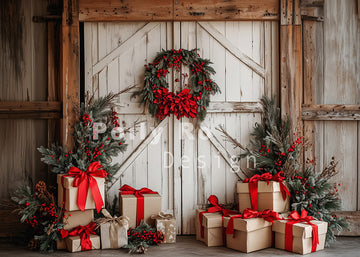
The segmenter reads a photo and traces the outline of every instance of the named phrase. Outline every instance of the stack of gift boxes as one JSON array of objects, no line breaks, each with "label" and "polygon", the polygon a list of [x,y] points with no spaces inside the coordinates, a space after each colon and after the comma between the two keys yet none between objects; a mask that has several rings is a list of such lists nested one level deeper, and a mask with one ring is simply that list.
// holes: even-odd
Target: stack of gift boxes
[{"label": "stack of gift boxes", "polygon": [[269,173],[261,175],[256,175],[242,183],[237,183],[238,205],[237,213],[235,214],[218,204],[217,199],[215,205],[213,200],[215,196],[210,196],[209,201],[212,206],[206,210],[196,210],[196,238],[204,243],[208,246],[225,246],[232,249],[247,253],[263,249],[272,247],[302,254],[306,254],[323,249],[328,225],[326,222],[318,221],[307,215],[304,209],[301,214],[294,211],[289,213],[289,198],[290,194],[285,184],[283,174],[279,173],[273,176]]},{"label": "stack of gift boxes", "polygon": [[[106,209],[102,209],[104,206],[104,186],[107,173],[99,168],[102,167],[94,164],[89,166],[88,170],[84,172],[76,168],[71,168],[68,175],[58,175],[57,179],[58,187],[58,205],[63,207],[64,215],[63,219],[64,227],[60,232],[62,239],[57,241],[57,249],[66,249],[71,252],[75,252],[96,249],[113,249],[120,248],[128,244],[128,229],[137,227],[143,220],[150,225],[155,225],[157,229],[163,232],[165,239],[164,243],[175,243],[176,239],[176,227],[173,215],[161,213],[161,197],[158,193],[146,188],[138,190],[126,185],[120,188],[120,217],[112,217]],[[104,217],[94,221],[94,209],[99,213],[101,211]],[[98,228],[100,236],[97,234]]]}]

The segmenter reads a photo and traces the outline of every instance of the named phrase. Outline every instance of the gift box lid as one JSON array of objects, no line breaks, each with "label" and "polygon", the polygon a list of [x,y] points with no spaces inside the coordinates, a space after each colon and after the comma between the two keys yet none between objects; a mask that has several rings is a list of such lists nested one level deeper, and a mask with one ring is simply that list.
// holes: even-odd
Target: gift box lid
[{"label": "gift box lid", "polygon": [[[258,193],[267,193],[280,192],[280,186],[279,182],[271,181],[269,182],[265,181],[258,181]],[[249,193],[249,183],[238,182],[237,185],[237,193]],[[287,186],[286,182],[281,182],[286,186]]]},{"label": "gift box lid", "polygon": [[[293,236],[298,237],[307,238],[311,238],[312,236],[312,226],[305,222],[301,222],[303,223],[297,223],[293,225]],[[279,220],[275,221],[271,229],[275,232],[281,233],[285,234],[285,225],[287,222],[287,220]],[[314,220],[310,222],[318,226],[318,231],[319,235],[327,233],[328,223],[326,222]]]},{"label": "gift box lid", "polygon": [[[68,188],[72,187],[72,184],[74,180],[74,177],[64,177],[64,187],[68,189]],[[99,186],[104,184],[105,182],[105,178],[96,177],[92,177],[97,181],[97,183]],[[61,185],[62,183],[61,181],[63,176],[68,174],[58,174],[57,177],[57,181],[58,185]]]},{"label": "gift box lid", "polygon": [[[235,218],[234,221],[234,229],[236,230],[249,232],[254,231],[267,227],[272,226],[272,223],[267,221],[262,218],[253,218],[247,219]],[[224,217],[224,227],[227,227],[230,217]],[[234,215],[229,215],[232,216]]]},{"label": "gift box lid", "polygon": [[[212,213],[207,213],[207,212],[203,214],[202,225],[203,226],[207,228],[215,228],[222,227],[222,216],[220,212]],[[197,209],[196,212],[196,219],[198,219],[200,213],[207,210],[201,209]]]},{"label": "gift box lid", "polygon": [[[136,199],[138,198],[134,195],[124,195],[126,194],[122,195],[120,192],[120,197],[125,200],[126,199]],[[143,197],[146,198],[156,198],[161,197],[160,194],[143,194]]]}]

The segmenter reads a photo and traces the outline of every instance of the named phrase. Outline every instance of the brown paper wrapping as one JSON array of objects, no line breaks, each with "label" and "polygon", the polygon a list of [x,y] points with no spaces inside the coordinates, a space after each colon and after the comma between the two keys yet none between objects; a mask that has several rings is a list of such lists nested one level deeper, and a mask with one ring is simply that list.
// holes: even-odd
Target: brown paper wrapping
[{"label": "brown paper wrapping", "polygon": [[[238,218],[234,220],[234,235],[230,234],[226,234],[226,246],[232,249],[247,253],[271,247],[272,245],[272,232],[271,227],[272,223],[260,218],[242,219]],[[224,217],[224,225],[226,228],[230,219],[229,217]]]},{"label": "brown paper wrapping", "polygon": [[164,234],[165,238],[164,243],[176,243],[176,221],[172,214],[165,214],[161,212],[157,215],[152,215],[152,219],[156,220],[155,221],[155,226],[158,232],[159,231],[160,231]]},{"label": "brown paper wrapping", "polygon": [[[136,226],[137,203],[137,199],[135,195],[120,195],[119,199],[119,204],[120,212],[122,216],[127,216],[129,219],[129,228],[135,228]],[[161,211],[161,196],[158,194],[144,194],[144,221],[151,226],[154,226],[154,220],[150,218],[152,215],[157,214]]]},{"label": "brown paper wrapping", "polygon": [[[58,206],[62,207],[63,205],[63,190],[65,190],[65,209],[68,211],[76,211],[80,210],[77,204],[77,198],[78,188],[72,186],[73,180],[74,182],[74,177],[65,177],[64,180],[64,188],[62,185],[61,178],[65,175],[61,174],[57,174],[58,194]],[[87,210],[94,209],[96,208],[95,203],[93,199],[92,194],[89,187],[86,202],[85,209]],[[97,182],[102,198],[104,199],[104,188],[105,178],[101,178],[95,177],[94,178]]]},{"label": "brown paper wrapping", "polygon": [[107,210],[103,209],[102,212],[106,218],[101,218],[95,221],[100,228],[101,244],[101,249],[117,249],[122,247],[128,244],[128,235],[127,233],[129,226],[127,217],[115,217],[117,216],[112,217]]},{"label": "brown paper wrapping", "polygon": [[196,232],[196,239],[200,241],[205,243],[206,245],[210,247],[215,246],[224,246],[222,222],[222,217],[221,213],[204,213],[203,216],[203,220],[202,225],[204,228],[204,236],[202,239],[201,234],[199,217],[199,213],[206,210],[197,209],[196,212],[195,222]]},{"label": "brown paper wrapping", "polygon": [[69,211],[64,213],[65,218],[64,216],[63,220],[64,224],[64,229],[67,230],[71,230],[74,228],[80,226],[78,225],[85,226],[87,225],[94,220],[94,210],[85,210],[84,212],[80,211]]},{"label": "brown paper wrapping", "polygon": [[[289,211],[289,199],[288,195],[284,201],[280,188],[279,182],[270,181],[268,186],[266,181],[258,181],[258,202],[257,211],[263,211],[267,209],[272,210],[276,212],[285,212]],[[249,188],[249,183],[237,183],[237,190],[239,202],[239,212],[243,212],[246,208],[252,208],[251,203]]]},{"label": "brown paper wrapping", "polygon": [[[67,250],[70,252],[77,252],[81,251],[81,243],[80,236],[70,236],[65,239],[66,245]],[[99,249],[100,249],[100,236],[91,234],[90,237],[90,239],[92,243],[92,250]]]},{"label": "brown paper wrapping", "polygon": [[58,239],[57,241],[56,239],[57,249],[58,250],[65,250],[66,248],[66,246],[65,239]]},{"label": "brown paper wrapping", "polygon": [[[293,225],[293,252],[301,254],[306,254],[311,253],[312,245],[312,228],[310,224],[304,223],[297,223]],[[274,222],[272,229],[275,233],[275,248],[281,249],[285,249],[285,228],[286,220],[279,220]],[[319,243],[317,246],[316,251],[323,250],[324,248],[327,230],[328,228],[328,222],[316,221],[315,220],[310,223],[312,223],[318,226],[319,239]]]}]

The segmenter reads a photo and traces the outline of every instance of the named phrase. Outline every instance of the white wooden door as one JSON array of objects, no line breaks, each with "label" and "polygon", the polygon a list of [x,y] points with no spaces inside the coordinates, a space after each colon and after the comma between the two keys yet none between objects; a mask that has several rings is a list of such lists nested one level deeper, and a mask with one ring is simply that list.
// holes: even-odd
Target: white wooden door
[{"label": "white wooden door", "polygon": [[[138,188],[146,186],[161,193],[163,209],[173,211],[177,219],[178,234],[195,234],[194,219],[195,209],[206,204],[207,198],[210,194],[217,194],[221,203],[230,203],[235,201],[235,186],[237,178],[233,171],[238,168],[232,164],[231,156],[238,154],[228,142],[224,142],[216,128],[219,124],[244,144],[248,143],[251,129],[260,118],[259,111],[259,98],[264,94],[278,93],[278,31],[277,22],[250,22],[153,22],[85,23],[84,33],[85,45],[85,77],[86,89],[94,91],[101,95],[111,91],[115,92],[132,85],[143,86],[144,64],[152,61],[157,52],[163,49],[180,48],[189,49],[198,48],[201,56],[211,60],[216,71],[215,80],[221,88],[222,93],[213,97],[206,119],[200,125],[193,120],[185,118],[179,120],[170,117],[159,123],[147,113],[145,109],[138,104],[138,99],[130,99],[131,92],[121,96],[118,112],[123,125],[128,125],[137,120],[144,121],[137,134],[127,136],[128,150],[113,161],[121,162],[121,168],[115,176],[119,179],[109,192],[110,198],[118,193],[118,188],[125,183]],[[174,73],[168,76],[171,90],[179,90],[182,83],[172,83],[178,74]],[[241,163],[242,169],[247,164]]]}]

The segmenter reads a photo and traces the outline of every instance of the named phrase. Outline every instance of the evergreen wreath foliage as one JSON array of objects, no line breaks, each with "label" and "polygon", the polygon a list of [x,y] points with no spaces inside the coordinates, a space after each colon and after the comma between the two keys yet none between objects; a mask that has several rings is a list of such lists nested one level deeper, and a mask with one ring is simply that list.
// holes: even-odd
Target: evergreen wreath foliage
[{"label": "evergreen wreath foliage", "polygon": [[[191,50],[179,49],[172,49],[170,50],[163,50],[157,54],[153,62],[146,65],[144,84],[144,88],[133,95],[135,98],[138,94],[141,98],[141,104],[148,105],[149,114],[161,120],[173,113],[179,118],[184,116],[194,118],[196,117],[203,121],[206,115],[206,109],[209,105],[211,94],[220,93],[220,89],[216,83],[212,80],[211,75],[215,74],[215,70],[210,66],[211,60],[201,58],[196,49]],[[169,69],[174,68],[176,72],[181,72],[181,65],[187,65],[191,71],[190,75],[186,73],[181,73],[181,78],[174,80],[183,84],[184,88],[181,92],[176,95],[168,90],[169,86],[167,79],[167,74],[170,73]]]}]

